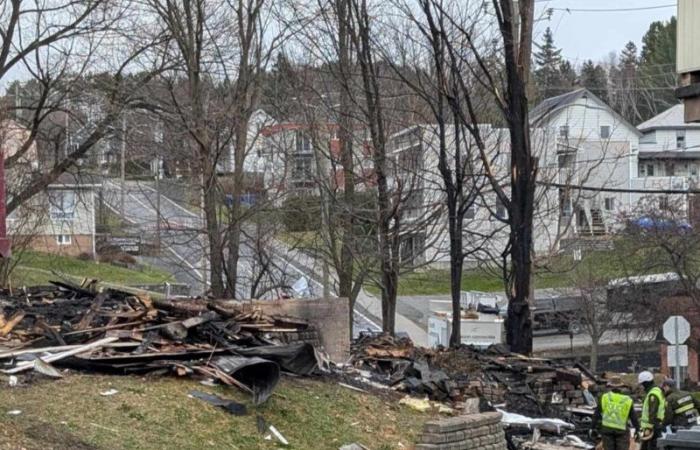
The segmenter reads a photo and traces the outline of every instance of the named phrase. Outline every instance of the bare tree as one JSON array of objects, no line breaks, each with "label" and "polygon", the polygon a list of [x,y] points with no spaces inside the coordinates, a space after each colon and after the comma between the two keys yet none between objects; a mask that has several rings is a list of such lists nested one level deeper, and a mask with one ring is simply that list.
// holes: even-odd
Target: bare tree
[{"label": "bare tree", "polygon": [[572,273],[572,284],[574,291],[578,296],[576,303],[576,318],[572,318],[580,323],[585,332],[591,338],[590,361],[589,366],[592,371],[597,371],[600,342],[602,338],[617,327],[621,314],[614,312],[608,307],[607,294],[605,287],[609,281],[606,277],[602,277],[596,274],[588,263],[577,267],[576,271]]}]

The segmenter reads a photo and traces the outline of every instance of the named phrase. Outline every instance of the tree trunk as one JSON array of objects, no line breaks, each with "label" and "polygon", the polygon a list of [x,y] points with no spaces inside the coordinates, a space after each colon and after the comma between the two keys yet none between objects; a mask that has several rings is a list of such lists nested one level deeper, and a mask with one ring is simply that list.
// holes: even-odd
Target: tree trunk
[{"label": "tree trunk", "polygon": [[226,276],[226,289],[225,293],[228,298],[236,298],[236,290],[238,275],[238,263],[240,254],[240,250],[242,223],[243,218],[242,213],[241,197],[245,188],[245,175],[243,170],[245,155],[247,149],[248,121],[240,117],[236,127],[235,131],[234,164],[234,174],[232,196],[232,203],[228,213],[229,221],[227,228],[227,253]]},{"label": "tree trunk", "polygon": [[217,190],[215,172],[215,166],[209,157],[203,157],[203,186],[204,208],[206,225],[206,229],[208,236],[208,250],[210,262],[209,272],[211,294],[215,297],[219,298],[224,296],[223,269],[223,256],[221,242],[221,231],[219,227],[218,213],[219,197]]},{"label": "tree trunk", "polygon": [[597,335],[591,335],[591,340],[590,359],[589,368],[594,374],[597,370],[600,337]]},{"label": "tree trunk", "polygon": [[354,264],[353,252],[354,248],[354,214],[355,192],[354,168],[351,115],[352,105],[349,93],[349,84],[351,80],[350,63],[349,8],[346,0],[337,0],[338,24],[339,77],[341,81],[340,104],[338,115],[338,134],[340,146],[340,158],[343,169],[343,196],[341,212],[341,220],[342,228],[340,266],[338,272],[339,291],[339,297],[348,298],[352,295]]},{"label": "tree trunk", "polygon": [[504,43],[504,54],[507,85],[506,101],[507,105],[506,116],[510,132],[511,152],[511,197],[509,205],[511,279],[508,294],[509,298],[507,328],[507,342],[512,351],[525,354],[532,353],[532,321],[530,307],[533,292],[532,279],[532,234],[535,193],[535,184],[537,173],[537,160],[532,156],[529,130],[527,88],[532,41],[532,30],[533,4],[532,0],[521,0],[518,11],[513,11],[513,0],[500,0],[502,16],[501,31]]},{"label": "tree trunk", "polygon": [[[449,344],[450,348],[455,348],[461,345],[461,280],[463,268],[462,239],[462,229],[461,222],[457,216],[456,211],[450,211],[449,225],[450,245],[450,283],[452,306],[452,327]],[[456,208],[451,207],[447,209],[452,210]]]}]

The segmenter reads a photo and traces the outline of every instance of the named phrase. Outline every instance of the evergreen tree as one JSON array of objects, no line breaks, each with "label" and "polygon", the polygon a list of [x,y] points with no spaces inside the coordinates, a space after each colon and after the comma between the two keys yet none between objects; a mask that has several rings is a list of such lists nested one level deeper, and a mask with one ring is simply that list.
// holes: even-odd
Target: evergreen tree
[{"label": "evergreen tree", "polygon": [[587,60],[582,66],[580,74],[580,84],[588,89],[604,101],[608,101],[607,90],[607,74],[604,68],[599,64],[594,64],[592,60]]},{"label": "evergreen tree", "polygon": [[620,60],[618,66],[620,74],[623,80],[632,80],[636,77],[636,73],[639,62],[637,46],[631,41],[629,41],[620,53]]},{"label": "evergreen tree", "polygon": [[[536,45],[537,49],[533,56],[535,65],[534,76],[535,83],[537,90],[537,96],[539,100],[557,95],[571,89],[563,81],[561,68],[564,62],[561,56],[561,49],[555,47],[552,30],[548,27],[545,31],[542,44]],[[568,65],[569,70],[571,65]],[[571,75],[567,73],[567,76]]]},{"label": "evergreen tree", "polygon": [[285,53],[282,51],[277,54],[276,59],[271,68],[263,77],[261,103],[264,108],[279,119],[284,119],[290,114],[290,99],[297,95],[297,91],[299,82],[298,77],[298,69],[294,66]]},{"label": "evergreen tree", "polygon": [[676,82],[675,66],[676,62],[676,18],[672,17],[668,22],[657,21],[652,23],[642,40],[642,47],[637,74],[637,83],[639,95],[640,120],[646,120],[678,103],[674,90]]},{"label": "evergreen tree", "polygon": [[559,66],[559,75],[561,83],[562,89],[565,89],[566,91],[571,90],[576,83],[577,75],[575,70],[569,61],[563,59]]},{"label": "evergreen tree", "polygon": [[639,93],[638,78],[639,60],[637,46],[630,40],[622,50],[619,57],[619,61],[616,66],[611,66],[609,73],[609,77],[611,88],[611,94],[609,97],[610,105],[627,120],[632,123],[637,123],[641,121],[639,109]]}]

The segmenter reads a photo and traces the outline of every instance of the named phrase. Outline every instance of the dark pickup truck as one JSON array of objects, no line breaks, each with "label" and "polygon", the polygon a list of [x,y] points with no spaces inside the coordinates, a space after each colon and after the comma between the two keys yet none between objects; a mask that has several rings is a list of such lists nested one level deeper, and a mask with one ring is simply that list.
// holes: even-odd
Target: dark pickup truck
[{"label": "dark pickup truck", "polygon": [[580,297],[569,295],[562,295],[540,298],[536,298],[533,307],[533,325],[535,331],[552,330],[562,332],[578,334],[582,331],[582,326],[578,317],[578,313],[580,309]]}]

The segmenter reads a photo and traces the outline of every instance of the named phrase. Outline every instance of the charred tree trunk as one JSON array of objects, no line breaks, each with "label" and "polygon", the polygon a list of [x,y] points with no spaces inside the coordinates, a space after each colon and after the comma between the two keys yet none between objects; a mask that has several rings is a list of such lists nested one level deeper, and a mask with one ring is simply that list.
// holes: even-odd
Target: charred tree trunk
[{"label": "charred tree trunk", "polygon": [[528,354],[532,353],[532,322],[530,304],[532,300],[533,288],[532,284],[533,220],[537,171],[537,160],[532,154],[529,129],[527,89],[532,40],[533,0],[525,0],[518,2],[519,10],[514,12],[512,0],[499,0],[500,8],[499,24],[503,40],[507,89],[505,114],[510,132],[511,154],[511,197],[509,211],[510,230],[509,249],[511,276],[507,292],[509,300],[506,330],[508,344],[514,352]]}]

